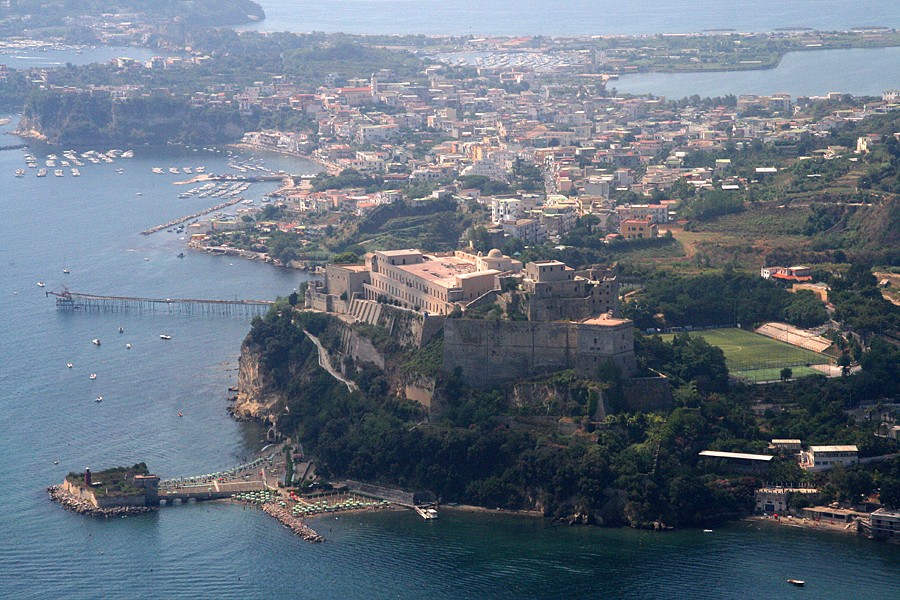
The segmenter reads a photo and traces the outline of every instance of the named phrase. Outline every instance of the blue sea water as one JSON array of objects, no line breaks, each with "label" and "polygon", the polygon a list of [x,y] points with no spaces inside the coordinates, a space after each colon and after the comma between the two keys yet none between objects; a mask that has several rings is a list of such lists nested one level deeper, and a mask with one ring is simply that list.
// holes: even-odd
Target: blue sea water
[{"label": "blue sea water", "polygon": [[366,34],[485,35],[620,35],[697,32],[707,29],[731,29],[739,31],[767,31],[788,27],[806,27],[823,30],[847,29],[859,26],[900,27],[900,9],[894,0],[694,0],[495,0],[488,2],[464,0],[256,0],[266,12],[266,19],[246,28],[270,31],[316,31]]},{"label": "blue sea water", "polygon": [[135,47],[99,46],[85,48],[80,52],[58,49],[41,50],[29,49],[3,49],[0,53],[0,63],[15,69],[42,68],[59,68],[68,64],[79,65],[107,62],[115,58],[124,57],[139,61],[145,61],[155,56],[170,56],[171,53],[156,49]]}]

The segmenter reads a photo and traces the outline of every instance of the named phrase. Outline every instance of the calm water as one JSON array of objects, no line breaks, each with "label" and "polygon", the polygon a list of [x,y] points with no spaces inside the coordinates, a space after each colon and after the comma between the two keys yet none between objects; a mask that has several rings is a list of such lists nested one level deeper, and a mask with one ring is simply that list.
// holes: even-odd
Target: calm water
[{"label": "calm water", "polygon": [[619,91],[634,94],[650,93],[671,98],[678,98],[698,94],[702,97],[749,94],[765,94],[788,92],[795,98],[799,95],[822,95],[833,92],[880,96],[883,91],[900,86],[900,46],[891,48],[832,50],[787,53],[775,69],[753,71],[708,73],[654,73],[626,75],[608,84]]},{"label": "calm water", "polygon": [[[427,523],[409,512],[351,515],[312,523],[329,541],[317,546],[299,540],[261,512],[229,504],[170,507],[151,515],[106,521],[76,516],[47,501],[44,489],[72,469],[95,468],[143,460],[163,476],[203,473],[227,467],[261,446],[259,427],[232,422],[224,412],[228,386],[234,384],[237,352],[249,325],[242,319],[125,313],[70,314],[58,311],[35,282],[87,292],[163,297],[266,298],[287,294],[304,279],[301,274],[265,265],[189,252],[184,260],[175,256],[184,247],[175,234],[137,235],[140,230],[213,204],[219,200],[178,199],[173,175],[152,175],[151,167],[205,165],[211,173],[227,170],[221,153],[136,149],[135,159],[81,167],[82,177],[16,177],[13,170],[24,167],[21,150],[0,152],[0,516],[0,589],[5,597],[182,597],[419,598],[624,597],[647,598],[746,598],[750,596],[835,598],[887,598],[900,570],[899,549],[852,537],[738,524],[709,534],[692,531],[661,535],[633,531],[550,527],[540,520],[444,512],[437,522]],[[267,165],[305,173],[312,165],[268,154]],[[783,582],[789,576],[809,580],[807,590],[795,590]],[[247,197],[258,198],[272,187],[255,186]],[[48,150],[37,146],[33,150],[41,160]],[[158,338],[163,331],[174,338],[166,343]]]},{"label": "calm water", "polygon": [[0,64],[5,64],[9,67],[17,69],[62,67],[67,64],[80,65],[107,62],[115,58],[126,57],[140,61],[145,61],[155,56],[168,56],[172,53],[145,48],[131,47],[100,46],[91,48],[86,48],[80,53],[70,50],[49,50],[43,51],[30,49],[26,50],[18,50],[4,49],[0,54]]},{"label": "calm water", "polygon": [[871,25],[900,27],[900,11],[895,0],[720,0],[493,0],[489,2],[470,0],[321,0],[317,2],[299,2],[295,0],[257,0],[266,12],[266,19],[248,28],[272,31],[315,31],[369,34],[396,34],[569,35],[642,34],[674,32],[697,32],[705,29],[724,28],[742,31],[768,31],[785,27],[806,27],[829,30]]}]

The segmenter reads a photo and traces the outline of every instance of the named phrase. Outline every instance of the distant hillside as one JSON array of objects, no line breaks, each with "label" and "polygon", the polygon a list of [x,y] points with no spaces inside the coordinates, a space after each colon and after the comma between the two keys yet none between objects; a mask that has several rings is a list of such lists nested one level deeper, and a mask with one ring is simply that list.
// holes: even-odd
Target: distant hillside
[{"label": "distant hillside", "polygon": [[26,102],[20,129],[42,135],[51,143],[77,146],[104,143],[121,143],[161,145],[168,143],[229,143],[237,140],[255,123],[247,123],[236,108],[192,108],[186,100],[160,97],[135,99],[124,102],[114,102],[109,98],[95,97],[84,94],[57,94],[49,92],[40,92],[32,95]]}]

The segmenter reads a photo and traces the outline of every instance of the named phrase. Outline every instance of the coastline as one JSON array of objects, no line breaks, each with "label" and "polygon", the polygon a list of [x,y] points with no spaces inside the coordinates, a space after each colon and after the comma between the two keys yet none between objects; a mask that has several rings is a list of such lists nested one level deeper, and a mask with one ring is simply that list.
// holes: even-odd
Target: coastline
[{"label": "coastline", "polygon": [[534,510],[515,510],[495,508],[494,509],[472,505],[458,504],[453,505],[440,505],[437,507],[441,510],[470,513],[489,514],[501,516],[523,516],[533,518],[545,518],[544,514],[540,511]]},{"label": "coastline", "polygon": [[753,515],[740,520],[751,523],[764,523],[774,526],[789,527],[793,528],[846,534],[859,535],[855,521],[848,523],[836,523],[828,521],[818,521],[807,518],[787,517],[776,519],[772,517]]},{"label": "coastline", "polygon": [[305,160],[321,166],[325,172],[330,174],[339,172],[338,167],[316,156],[298,153],[272,147],[244,142],[236,142],[238,143],[227,144],[226,147],[257,151],[264,151],[276,153],[281,155]]}]

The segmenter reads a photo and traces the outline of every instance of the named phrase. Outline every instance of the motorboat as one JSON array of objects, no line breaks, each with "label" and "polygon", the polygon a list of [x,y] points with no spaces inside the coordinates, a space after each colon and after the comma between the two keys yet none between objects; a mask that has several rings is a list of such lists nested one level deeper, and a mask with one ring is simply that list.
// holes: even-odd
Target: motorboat
[{"label": "motorboat", "polygon": [[67,362],[67,368],[69,368],[69,369],[73,368],[73,363],[69,362],[68,364]]},{"label": "motorboat", "polygon": [[130,343],[126,343],[126,349],[131,349],[131,345]]},{"label": "motorboat", "polygon": [[119,325],[118,331],[120,334],[124,333],[124,327],[120,326]]},{"label": "motorboat", "polygon": [[98,403],[102,402],[103,398],[102,396],[97,396],[95,400],[96,403]]},{"label": "motorboat", "polygon": [[164,334],[160,334],[159,337],[163,340],[170,340],[172,339],[170,335]]},{"label": "motorboat", "polygon": [[805,581],[804,580],[792,579],[788,579],[787,582],[792,585],[799,587],[803,587],[805,585]]},{"label": "motorboat", "polygon": [[185,254],[182,252],[180,252],[177,256],[177,258],[185,258]]},{"label": "motorboat", "polygon": [[38,286],[36,287],[41,287],[41,288],[45,287],[45,285],[44,283],[39,281],[36,285]]},{"label": "motorboat", "polygon": [[96,338],[92,340],[92,343],[97,346],[101,346],[101,342],[99,338]]},{"label": "motorboat", "polygon": [[69,274],[70,272],[71,271],[67,268],[65,268],[61,271],[65,274]]},{"label": "motorboat", "polygon": [[95,380],[97,377],[98,376],[94,373],[93,373],[89,375],[89,379],[91,380]]}]

